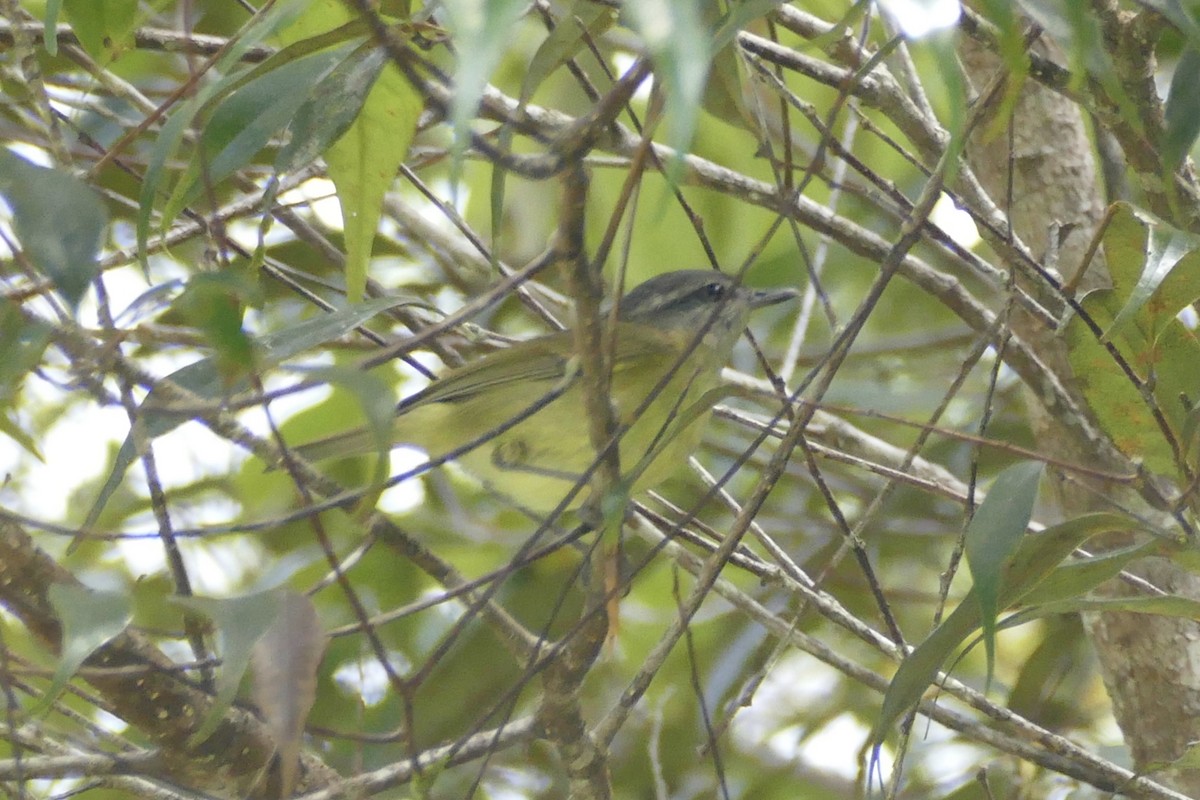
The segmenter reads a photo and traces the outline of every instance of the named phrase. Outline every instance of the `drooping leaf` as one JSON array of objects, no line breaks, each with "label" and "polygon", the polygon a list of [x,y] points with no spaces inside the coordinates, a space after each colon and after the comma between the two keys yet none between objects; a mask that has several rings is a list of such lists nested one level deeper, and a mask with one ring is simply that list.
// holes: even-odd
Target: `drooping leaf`
[{"label": "drooping leaf", "polygon": [[249,667],[255,645],[276,621],[281,610],[283,590],[274,590],[245,596],[229,598],[213,598],[189,596],[172,597],[173,602],[208,618],[215,627],[220,645],[221,664],[217,676],[217,693],[212,706],[192,737],[192,745],[198,745],[211,735],[232,703],[244,675]]},{"label": "drooping leaf", "polygon": [[151,150],[142,182],[136,226],[136,235],[139,258],[145,267],[147,246],[155,204],[164,182],[167,164],[176,154],[190,125],[205,103],[236,83],[240,59],[249,50],[291,23],[306,10],[309,0],[278,0],[264,9],[245,25],[219,58],[210,72],[218,76],[228,70],[231,74],[226,79],[202,83],[194,96],[182,103],[167,117]]},{"label": "drooping leaf", "polygon": [[38,320],[27,320],[14,301],[0,298],[0,434],[7,436],[36,458],[42,461],[42,456],[34,438],[22,429],[17,420],[9,416],[9,407],[14,405],[26,375],[40,363],[43,354],[51,339],[52,329],[48,323]]},{"label": "drooping leaf", "polygon": [[1195,90],[1200,77],[1200,49],[1193,45],[1185,48],[1178,61],[1167,97],[1165,112],[1165,126],[1162,156],[1165,168],[1171,171],[1177,170],[1200,134],[1200,94]]},{"label": "drooping leaf", "polygon": [[132,618],[132,601],[126,593],[95,591],[81,585],[61,583],[51,586],[48,591],[48,597],[61,624],[62,630],[59,663],[51,682],[42,699],[30,713],[34,716],[40,715],[54,702],[72,676],[89,656],[125,630]]},{"label": "drooping leaf", "polygon": [[538,47],[524,72],[519,98],[522,103],[527,102],[538,88],[551,74],[570,60],[585,46],[586,37],[598,38],[616,22],[617,14],[613,8],[586,0],[574,0],[563,15],[557,19],[554,28]]},{"label": "drooping leaf", "polygon": [[255,306],[261,304],[261,290],[244,272],[233,269],[211,273],[200,273],[189,280],[183,293],[176,299],[174,306],[191,325],[199,330],[214,353],[214,364],[222,382],[229,386],[252,372],[254,354],[252,341],[241,325],[246,306]]},{"label": "drooping leaf", "polygon": [[321,81],[356,46],[352,43],[285,63],[242,85],[225,97],[205,121],[199,143],[200,152],[178,182],[162,212],[164,223],[173,220],[182,208],[195,202],[206,186],[212,186],[250,163],[275,135],[290,123],[300,107],[306,102],[310,88]]},{"label": "drooping leaf", "polygon": [[1061,600],[1033,606],[1016,615],[1016,622],[1021,623],[1045,616],[1068,613],[1097,612],[1119,612],[1140,613],[1200,620],[1200,600],[1176,595],[1161,596],[1087,597]]},{"label": "drooping leaf", "polygon": [[[335,184],[342,212],[346,260],[346,290],[348,299],[353,303],[362,298],[367,281],[368,265],[385,194],[391,186],[412,140],[423,104],[419,95],[394,65],[388,64],[382,70],[367,94],[359,112],[341,136],[324,151],[329,177]],[[302,19],[282,33],[287,42],[319,34],[350,22],[349,12],[340,0],[313,0]]]},{"label": "drooping leaf", "polygon": [[973,591],[979,604],[987,662],[987,684],[993,674],[995,650],[995,625],[998,614],[1002,582],[1011,557],[1024,535],[1031,518],[1043,467],[1040,462],[1022,462],[1009,467],[999,475],[968,526],[965,536],[965,554],[973,580]]},{"label": "drooping leaf", "polygon": [[317,691],[317,673],[327,642],[327,638],[315,608],[307,595],[288,590],[280,595],[277,616],[252,648],[254,698],[274,739],[280,762],[281,797],[291,796],[298,773],[300,749],[305,722],[315,700]]},{"label": "drooping leaf", "polygon": [[0,408],[11,403],[25,377],[40,361],[42,355],[52,336],[52,326],[40,320],[27,320],[15,302],[6,298],[0,298]]},{"label": "drooping leaf", "polygon": [[[458,163],[469,142],[468,135],[469,125],[478,107],[489,78],[512,41],[513,29],[525,12],[527,4],[522,0],[445,0],[442,4],[456,44],[457,56],[454,72],[455,93],[450,110],[450,120],[454,137],[452,148],[454,163]],[[457,166],[453,174],[457,177]]]},{"label": "drooping leaf", "polygon": [[[954,611],[919,645],[904,659],[888,687],[872,735],[872,740],[878,748],[894,723],[914,706],[933,682],[938,671],[958,648],[981,624],[980,605],[973,586]],[[1136,525],[1127,518],[1114,514],[1090,514],[1046,529],[1039,534],[1023,537],[1004,572],[997,603],[1000,610],[1020,603],[1050,576],[1065,558],[1092,536],[1111,531],[1127,530]]]},{"label": "drooping leaf", "polygon": [[43,19],[46,32],[44,39],[46,51],[52,56],[57,55],[57,27],[62,5],[62,0],[47,0]]},{"label": "drooping leaf", "polygon": [[322,154],[332,143],[345,134],[362,109],[370,90],[382,70],[387,57],[385,50],[371,46],[360,46],[349,53],[309,92],[306,100],[296,112],[288,129],[288,143],[280,150],[275,163],[275,171],[281,174],[291,172],[310,163]]},{"label": "drooping leaf", "polygon": [[0,148],[0,194],[12,209],[14,232],[31,264],[50,279],[69,306],[75,309],[98,270],[98,255],[108,217],[100,197],[86,184],[63,171],[37,166],[4,148]]},{"label": "drooping leaf", "polygon": [[1143,543],[1102,553],[1088,558],[1069,561],[1057,567],[1054,572],[1025,596],[1022,601],[1032,606],[1080,597],[1114,577],[1123,569],[1136,560],[1159,552],[1162,548],[1161,541],[1150,539]]}]

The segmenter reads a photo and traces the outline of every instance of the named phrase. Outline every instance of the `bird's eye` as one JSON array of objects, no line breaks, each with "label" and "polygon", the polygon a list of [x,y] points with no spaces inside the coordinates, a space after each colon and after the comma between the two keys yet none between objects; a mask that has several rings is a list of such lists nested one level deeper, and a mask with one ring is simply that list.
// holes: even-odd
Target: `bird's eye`
[{"label": "bird's eye", "polygon": [[705,291],[709,298],[716,300],[721,298],[724,295],[726,288],[724,284],[717,282],[710,282],[705,287]]}]

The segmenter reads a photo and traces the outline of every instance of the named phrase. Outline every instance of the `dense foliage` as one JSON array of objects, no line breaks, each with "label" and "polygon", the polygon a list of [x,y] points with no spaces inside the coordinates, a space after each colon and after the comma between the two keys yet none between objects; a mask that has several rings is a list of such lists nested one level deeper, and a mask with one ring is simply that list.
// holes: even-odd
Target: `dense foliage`
[{"label": "dense foliage", "polygon": [[[1200,348],[1191,304],[1200,296],[1200,194],[1187,155],[1199,130],[1200,16],[1186,3],[881,1],[473,0],[75,1],[0,1],[0,250],[0,604],[7,610],[0,633],[0,781],[9,795],[37,797],[590,797],[1042,797],[1111,792],[1154,798],[1190,794],[1187,743],[1200,738],[1200,683],[1189,672],[1200,593],[1193,590]],[[530,516],[453,463],[428,470],[413,447],[384,452],[394,406],[438,374],[524,339],[602,319],[609,299],[666,270],[715,268],[757,287],[795,287],[798,301],[759,310],[735,351],[701,447],[652,493],[623,494],[618,471],[596,470],[583,512]],[[362,458],[308,464],[292,448],[354,426],[367,426],[382,446]],[[606,352],[592,340],[563,368],[595,380]],[[578,425],[603,444],[602,396]],[[1171,624],[1170,646],[1135,641]],[[1121,660],[1147,650],[1160,670]]]}]

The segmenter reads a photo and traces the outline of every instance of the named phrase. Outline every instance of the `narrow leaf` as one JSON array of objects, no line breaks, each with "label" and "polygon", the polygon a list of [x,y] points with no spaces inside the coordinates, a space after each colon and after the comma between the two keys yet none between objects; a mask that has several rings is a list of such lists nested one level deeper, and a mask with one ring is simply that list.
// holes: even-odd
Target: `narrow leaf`
[{"label": "narrow leaf", "polygon": [[1082,596],[1114,577],[1129,564],[1141,558],[1159,553],[1163,549],[1160,540],[1151,539],[1143,543],[1105,553],[1085,559],[1069,561],[1063,564],[1024,597],[1023,602],[1034,605],[1056,602]]},{"label": "narrow leaf", "polygon": [[362,46],[350,53],[311,90],[306,101],[297,111],[289,127],[289,142],[280,150],[275,163],[276,172],[281,174],[290,172],[310,163],[346,132],[360,112],[372,87],[382,70],[387,57],[386,51],[376,46]]},{"label": "narrow leaf", "polygon": [[1140,613],[1200,620],[1200,600],[1176,595],[1165,596],[1095,597],[1082,597],[1057,601],[1036,605],[1024,610],[1016,616],[1019,624],[1036,618],[1058,614],[1089,612],[1119,612]]},{"label": "narrow leaf", "polygon": [[994,666],[995,628],[1004,571],[1029,525],[1043,469],[1041,462],[1022,462],[1009,467],[999,475],[968,526],[965,537],[965,553],[973,580],[973,590],[979,603],[987,661],[987,683],[990,684]]},{"label": "narrow leaf", "polygon": [[[159,192],[162,188],[167,163],[174,156],[195,116],[209,100],[217,96],[238,80],[236,73],[223,80],[204,83],[190,100],[181,104],[168,118],[155,141],[143,176],[136,227],[136,234],[139,258],[145,267],[151,217]],[[241,28],[237,37],[232,40],[211,71],[215,74],[220,74],[237,66],[245,52],[290,24],[307,12],[310,0],[277,0],[258,13],[250,22]]]},{"label": "narrow leaf", "polygon": [[107,221],[107,214],[101,199],[87,184],[64,172],[35,165],[0,147],[0,194],[12,209],[14,231],[32,265],[48,277],[71,308],[75,309],[98,269],[98,255]]},{"label": "narrow leaf", "polygon": [[1200,52],[1194,43],[1184,49],[1177,63],[1168,93],[1165,110],[1165,128],[1162,149],[1163,166],[1170,172],[1177,170],[1200,134],[1200,92],[1195,91],[1200,78]]},{"label": "narrow leaf", "polygon": [[587,0],[574,0],[565,14],[556,20],[555,27],[541,43],[525,70],[519,97],[521,103],[527,102],[547,77],[577,54],[585,46],[585,37],[597,38],[616,22],[616,10]]},{"label": "narrow leaf", "polygon": [[[954,611],[919,645],[904,659],[888,687],[872,735],[872,742],[878,747],[894,723],[917,703],[936,677],[938,671],[954,652],[981,623],[981,608],[974,586]],[[1023,537],[1005,572],[997,606],[1002,609],[1021,602],[1055,571],[1060,562],[1092,536],[1115,530],[1127,530],[1136,525],[1127,518],[1114,514],[1091,514],[1051,527],[1038,534]]]},{"label": "narrow leaf", "polygon": [[[312,86],[319,83],[349,52],[353,45],[345,45],[340,48],[305,57],[282,65],[233,91],[212,113],[204,127],[200,142],[203,158],[197,156],[181,178],[162,212],[163,225],[174,219],[184,207],[196,201],[205,185],[213,185],[246,166],[267,145],[271,138],[289,124],[306,99]],[[201,181],[201,162],[205,180]]]},{"label": "narrow leaf", "polygon": [[67,682],[89,656],[125,630],[132,618],[132,601],[126,593],[93,591],[82,585],[61,583],[51,586],[48,591],[49,600],[61,624],[62,630],[59,663],[51,682],[42,699],[31,712],[31,716],[38,716],[48,709],[62,691]]},{"label": "narrow leaf", "polygon": [[527,5],[523,0],[444,0],[443,4],[457,49],[457,61],[454,74],[455,92],[450,111],[450,120],[454,136],[453,149],[453,177],[457,178],[459,163],[469,141],[468,134],[470,121],[474,117],[490,76],[513,41],[513,29],[524,13]]},{"label": "narrow leaf", "polygon": [[193,746],[201,743],[211,735],[232,703],[242,679],[250,663],[254,646],[275,621],[280,612],[283,594],[279,589],[266,592],[225,599],[181,596],[172,598],[174,603],[199,613],[211,620],[218,634],[222,662],[217,675],[217,694],[207,716],[194,733],[191,742]]},{"label": "narrow leaf", "polygon": [[45,8],[44,19],[45,34],[44,39],[45,48],[51,56],[57,55],[57,26],[62,4],[62,0],[47,0]]}]

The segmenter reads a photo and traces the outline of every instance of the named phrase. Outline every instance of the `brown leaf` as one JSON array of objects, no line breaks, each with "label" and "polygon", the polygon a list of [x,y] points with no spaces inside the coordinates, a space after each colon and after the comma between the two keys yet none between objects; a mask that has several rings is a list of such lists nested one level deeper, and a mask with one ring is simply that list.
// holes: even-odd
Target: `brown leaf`
[{"label": "brown leaf", "polygon": [[254,684],[254,698],[275,740],[281,767],[280,779],[281,797],[291,796],[297,777],[301,741],[306,718],[315,700],[317,683],[316,675],[327,641],[315,608],[307,595],[288,590],[280,597],[279,612],[273,624],[254,646],[252,661]]}]

